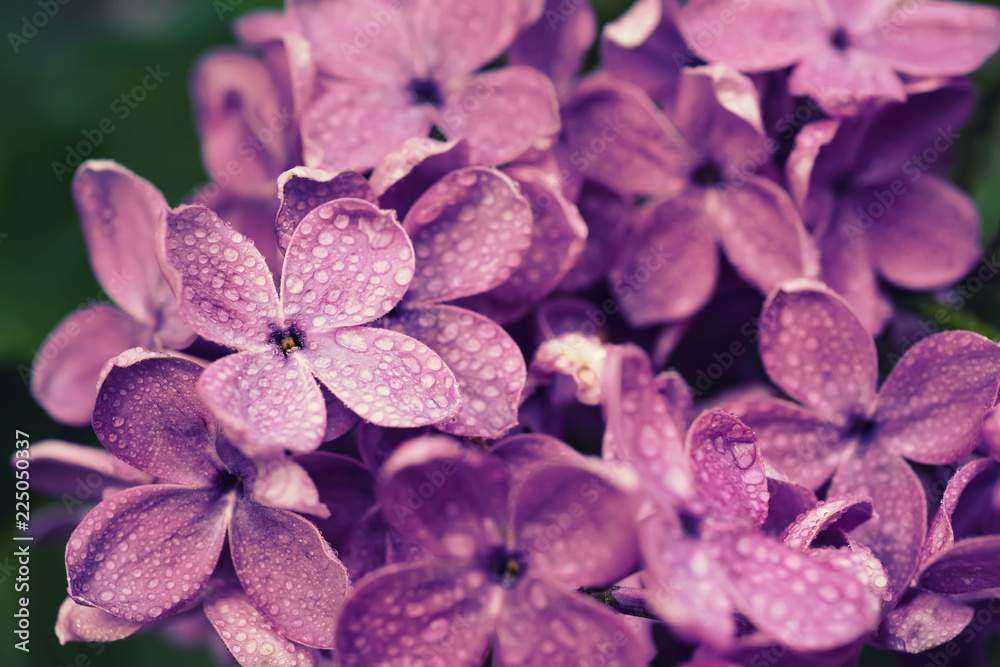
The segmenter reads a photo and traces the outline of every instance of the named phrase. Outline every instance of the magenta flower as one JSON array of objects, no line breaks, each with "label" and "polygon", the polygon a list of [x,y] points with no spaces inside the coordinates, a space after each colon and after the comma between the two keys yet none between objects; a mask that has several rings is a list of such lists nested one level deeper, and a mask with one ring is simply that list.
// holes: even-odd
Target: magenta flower
[{"label": "magenta flower", "polygon": [[179,613],[194,604],[214,573],[227,537],[235,572],[252,605],[283,638],[310,646],[331,648],[334,624],[349,585],[346,570],[312,524],[293,512],[259,504],[255,491],[257,468],[221,436],[220,425],[195,391],[201,368],[193,362],[132,349],[107,365],[95,407],[94,430],[110,453],[158,479],[158,483],[133,487],[115,494],[95,507],[72,534],[65,554],[70,596],[79,603],[96,607],[127,621],[145,622]]},{"label": "magenta flower", "polygon": [[962,75],[975,69],[1000,46],[1000,9],[967,3],[932,0],[923,2],[852,2],[848,0],[768,0],[734,5],[722,0],[691,0],[678,15],[678,26],[693,50],[708,62],[724,62],[746,72],[761,72],[795,66],[788,83],[792,95],[810,95],[832,116],[852,116],[885,101],[902,101],[907,98],[902,76],[939,78]]},{"label": "magenta flower", "polygon": [[311,209],[294,230],[287,245],[279,298],[271,273],[252,244],[203,206],[185,206],[168,216],[163,260],[187,320],[203,337],[239,351],[211,364],[199,380],[199,393],[249,452],[311,451],[322,441],[327,425],[327,409],[316,378],[351,410],[376,424],[400,427],[435,423],[453,417],[461,407],[455,377],[438,355],[422,343],[400,333],[362,326],[388,313],[404,295],[414,275],[413,246],[393,216],[362,200],[343,199]]},{"label": "magenta flower", "polygon": [[1000,381],[1000,346],[970,332],[948,332],[931,336],[908,350],[876,393],[878,367],[874,340],[842,299],[823,286],[802,281],[785,286],[769,296],[760,319],[760,346],[763,363],[773,382],[806,407],[776,398],[753,398],[728,404],[760,436],[762,452],[769,467],[813,489],[832,476],[830,495],[860,494],[872,497],[877,517],[856,530],[855,536],[870,547],[887,568],[897,599],[914,573],[927,528],[926,498],[919,480],[904,458],[927,464],[951,463],[970,453],[979,444],[983,418],[993,404]]}]

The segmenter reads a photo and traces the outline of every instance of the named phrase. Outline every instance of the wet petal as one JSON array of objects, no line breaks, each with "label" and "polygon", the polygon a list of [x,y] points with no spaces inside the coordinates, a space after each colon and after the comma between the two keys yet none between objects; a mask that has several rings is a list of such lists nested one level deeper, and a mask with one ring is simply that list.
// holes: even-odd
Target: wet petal
[{"label": "wet petal", "polygon": [[294,231],[307,214],[322,204],[341,198],[354,198],[366,200],[374,204],[376,200],[375,195],[368,183],[361,174],[351,171],[344,171],[333,173],[307,167],[296,167],[281,174],[277,183],[280,205],[275,224],[279,247],[282,251],[286,251]]},{"label": "wet petal", "polygon": [[811,180],[819,157],[823,148],[831,142],[840,127],[840,122],[834,119],[824,119],[804,125],[795,136],[794,147],[789,156],[785,171],[790,193],[803,215],[807,224],[814,223],[815,219],[809,195],[818,196],[810,188]]},{"label": "wet petal", "polygon": [[501,0],[485,4],[464,2],[460,0],[414,0],[409,6],[409,17],[412,22],[412,29],[430,72],[442,80],[477,70],[498,56],[512,41],[520,25],[522,9],[520,0]]},{"label": "wet petal", "polygon": [[720,410],[704,411],[695,421],[687,434],[685,449],[690,458],[692,475],[698,495],[694,501],[702,517],[704,529],[714,531],[759,528],[766,519],[769,495],[758,440],[752,431],[734,415]]},{"label": "wet petal", "polygon": [[247,455],[279,453],[287,449],[295,451],[310,451],[319,445],[325,430],[326,407],[321,392],[302,356],[298,354],[286,359],[277,351],[262,352],[242,352],[222,358],[207,367],[198,382],[198,394],[215,412],[223,426],[237,437],[237,441]]},{"label": "wet petal", "polygon": [[[440,425],[440,430],[457,435],[498,438],[517,424],[518,407],[526,380],[526,366],[519,347],[506,331],[487,317],[454,306],[429,306],[420,308],[405,308],[389,325],[391,329],[421,341],[442,358],[457,378],[462,407],[454,422]],[[432,388],[431,377],[420,376],[421,385]]]},{"label": "wet petal", "polygon": [[1000,471],[1000,463],[987,459],[975,459],[959,468],[948,482],[941,499],[940,507],[934,517],[925,542],[922,548],[920,559],[921,564],[929,561],[931,557],[951,547],[955,542],[955,538],[952,517],[962,495],[971,482],[983,475],[997,475]]},{"label": "wet petal", "polygon": [[429,435],[431,431],[430,427],[408,428],[385,428],[363,421],[359,424],[357,436],[357,446],[361,461],[368,470],[374,473],[380,470],[384,462],[401,443],[414,438]]},{"label": "wet petal", "polygon": [[292,512],[265,507],[242,498],[237,502],[229,530],[230,549],[237,575],[252,603],[271,624],[278,634],[297,643],[320,648],[333,648],[334,641],[333,632],[350,584],[346,570],[314,525]]},{"label": "wet petal", "polygon": [[802,515],[782,533],[781,540],[790,547],[804,550],[808,548],[820,533],[832,527],[844,532],[849,532],[872,517],[872,499],[856,495],[846,495],[820,501],[812,508]]},{"label": "wet petal", "polygon": [[923,567],[918,583],[921,588],[944,594],[956,594],[971,593],[1000,587],[1000,535],[987,535],[960,540],[951,547],[939,553],[927,564]]},{"label": "wet petal", "polygon": [[331,510],[327,518],[313,520],[326,540],[336,549],[341,547],[350,531],[366,512],[375,505],[374,480],[371,473],[355,460],[342,456],[325,452],[312,452],[295,457],[295,462],[303,468],[314,481],[321,502]]},{"label": "wet petal", "polygon": [[425,344],[400,332],[366,327],[341,327],[331,332],[311,333],[303,355],[316,377],[349,408],[364,419],[377,425],[392,427],[414,427],[438,423],[452,418],[462,409],[461,396],[455,376],[438,354]]},{"label": "wet petal", "polygon": [[55,630],[58,639],[63,645],[70,641],[81,642],[97,642],[101,643],[119,640],[131,635],[143,627],[143,623],[125,620],[95,607],[79,605],[71,598],[66,598],[59,609]]},{"label": "wet petal", "polygon": [[99,499],[107,488],[123,487],[153,482],[152,477],[128,465],[103,449],[54,440],[44,440],[28,447],[31,470],[32,489],[56,496],[71,494],[72,502],[64,498],[64,502],[72,506],[76,500]]},{"label": "wet petal", "polygon": [[109,363],[105,370],[94,411],[93,427],[98,438],[107,450],[129,465],[167,482],[207,487],[216,476],[221,464],[215,451],[218,423],[209,408],[197,395],[196,386],[203,367],[190,361],[131,349]]},{"label": "wet petal", "polygon": [[511,481],[511,488],[516,489],[535,471],[553,464],[570,464],[580,462],[581,454],[562,441],[548,435],[537,433],[523,433],[507,437],[496,443],[490,450],[490,454],[500,460],[506,468]]},{"label": "wet petal", "polygon": [[983,419],[993,405],[1000,379],[1000,346],[984,337],[969,332],[955,331],[934,335],[913,346],[895,366],[880,391],[874,418],[879,423],[876,437],[879,444],[916,461],[933,464],[952,462],[971,452],[980,441]]},{"label": "wet petal", "polygon": [[515,41],[511,45],[507,55],[509,64],[531,66],[547,75],[555,84],[561,99],[571,92],[576,74],[581,67],[583,59],[595,38],[597,26],[593,8],[588,2],[575,6],[566,14],[558,8],[561,0],[547,0],[543,11],[547,12],[534,24],[522,30]]},{"label": "wet petal", "polygon": [[243,591],[231,586],[221,586],[206,597],[204,605],[205,614],[234,657],[242,667],[269,667],[276,664],[285,667],[313,667],[320,664],[319,652],[314,649],[298,646],[277,633],[272,625],[251,603]]},{"label": "wet petal", "polygon": [[874,398],[877,375],[877,362],[874,342],[844,301],[825,287],[803,281],[780,288],[768,298],[760,318],[760,346],[763,363],[772,380],[791,396],[816,409],[821,416],[843,425],[852,414],[863,413]]},{"label": "wet petal", "polygon": [[497,460],[480,453],[461,449],[454,440],[440,436],[432,436],[412,440],[398,448],[383,466],[381,483],[377,491],[379,504],[388,522],[406,538],[436,554],[468,558],[500,543],[499,525],[506,522],[508,479],[502,464]]},{"label": "wet petal", "polygon": [[769,535],[778,536],[787,528],[801,515],[816,505],[817,501],[816,495],[807,487],[784,478],[776,478],[774,469],[768,469],[769,476],[767,480],[769,497],[769,503],[767,519],[761,527],[762,532]]},{"label": "wet petal", "polygon": [[462,139],[443,142],[426,137],[411,137],[381,160],[369,177],[370,186],[378,196],[379,203],[382,208],[395,210],[398,219],[404,219],[413,203],[438,180],[453,171],[469,166],[469,144]]},{"label": "wet petal", "polygon": [[828,40],[823,40],[800,63],[793,71],[788,83],[790,92],[795,96],[810,95],[816,100],[825,112],[836,117],[857,115],[871,110],[878,104],[888,101],[902,102],[907,98],[901,79],[886,62],[859,49],[848,49],[843,52],[827,45]]},{"label": "wet petal", "polygon": [[74,532],[67,545],[66,562],[71,597],[133,622],[149,621],[176,613],[197,597],[206,585],[219,559],[234,498],[234,494],[221,494],[213,489],[192,489],[171,485],[155,484],[126,489],[97,505]]},{"label": "wet petal", "polygon": [[413,246],[392,212],[382,211],[371,203],[358,199],[343,199],[323,204],[305,216],[290,239],[282,275],[281,293],[285,314],[308,337],[310,333],[329,332],[336,327],[370,322],[389,312],[403,296],[412,279],[414,267]]},{"label": "wet petal", "polygon": [[32,364],[31,393],[53,419],[72,425],[85,425],[91,420],[98,381],[101,369],[108,360],[133,347],[153,347],[152,329],[115,307],[104,304],[95,304],[78,310],[66,317],[48,336],[40,348]]},{"label": "wet petal", "polygon": [[572,588],[607,585],[616,582],[634,570],[639,555],[635,524],[639,509],[638,480],[634,475],[585,459],[577,463],[555,462],[530,474],[514,491],[512,528],[517,547],[528,553],[527,567],[534,576]]},{"label": "wet petal", "polygon": [[463,562],[446,559],[429,564],[390,566],[365,578],[360,582],[347,603],[337,630],[337,653],[344,667],[366,667],[406,659],[428,667],[479,667],[485,657],[500,607],[498,603],[499,587],[488,585],[485,573]]},{"label": "wet petal", "polygon": [[282,454],[268,459],[256,459],[257,469],[252,484],[245,483],[246,496],[261,504],[274,508],[285,509],[325,519],[331,518],[331,508],[321,498],[317,487],[307,471],[296,461]]},{"label": "wet petal", "polygon": [[512,179],[496,170],[482,167],[469,167],[449,173],[423,194],[410,209],[403,224],[412,239],[417,258],[416,271],[406,296],[406,303],[439,302],[486,291],[507,280],[520,264],[531,243],[533,218],[529,205]]},{"label": "wet petal", "polygon": [[921,653],[955,638],[972,620],[975,610],[971,607],[947,596],[921,591],[906,599],[895,609],[887,615],[879,629],[878,638],[880,643],[893,650],[914,654]]},{"label": "wet petal", "polygon": [[249,240],[204,206],[181,206],[167,215],[165,243],[165,263],[168,277],[180,302],[181,312],[193,329],[206,338],[220,344],[241,349],[264,349],[268,344],[271,324],[278,320],[280,309],[273,279],[264,259]]},{"label": "wet petal", "polygon": [[620,667],[647,663],[645,647],[622,615],[579,593],[567,591],[530,575],[506,596],[497,623],[497,641],[495,649],[495,664],[499,667],[518,666],[545,667],[552,665],[586,665],[600,656],[604,665]]}]

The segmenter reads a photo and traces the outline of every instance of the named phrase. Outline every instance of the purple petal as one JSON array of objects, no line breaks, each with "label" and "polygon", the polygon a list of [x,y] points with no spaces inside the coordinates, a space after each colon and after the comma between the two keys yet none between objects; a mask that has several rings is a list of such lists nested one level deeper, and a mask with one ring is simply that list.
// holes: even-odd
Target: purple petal
[{"label": "purple petal", "polygon": [[256,460],[256,469],[252,483],[244,483],[246,495],[258,503],[277,509],[285,509],[325,519],[331,518],[331,510],[329,505],[322,501],[317,487],[310,475],[297,461],[281,454],[272,458]]},{"label": "purple petal", "polygon": [[442,80],[475,71],[497,57],[513,40],[522,18],[521,0],[500,0],[489,3],[469,3],[462,0],[414,0],[410,5],[409,12],[413,33],[418,41],[428,69]]},{"label": "purple petal", "polygon": [[437,121],[444,133],[451,138],[465,138],[469,143],[472,164],[499,165],[513,160],[530,149],[550,147],[561,127],[557,96],[552,83],[545,75],[529,67],[512,66],[491,70],[471,77],[462,85],[448,92]]},{"label": "purple petal", "polygon": [[59,609],[55,630],[60,643],[64,645],[70,641],[103,643],[122,639],[131,635],[143,627],[144,623],[128,621],[97,608],[78,604],[71,598],[66,598]]},{"label": "purple petal", "polygon": [[[103,449],[54,440],[47,440],[32,445],[28,448],[31,470],[32,488],[46,494],[58,496],[71,493],[74,501],[101,497],[105,489],[143,484],[153,482],[152,477],[128,465]],[[64,498],[64,503],[75,504]]]},{"label": "purple petal", "polygon": [[262,256],[245,236],[235,231],[212,211],[202,206],[182,206],[167,214],[165,245],[165,265],[171,267],[167,274],[181,305],[181,311],[193,329],[209,340],[235,348],[262,350],[269,346],[270,327],[279,317],[280,307],[272,276]]},{"label": "purple petal", "polygon": [[696,414],[694,406],[694,394],[691,388],[679,373],[674,368],[657,374],[654,378],[657,390],[662,395],[666,401],[671,418],[679,432],[686,432],[693,421]]},{"label": "purple petal", "polygon": [[964,539],[957,542],[951,547],[939,553],[927,564],[922,568],[918,583],[921,588],[944,594],[958,594],[971,593],[1000,587],[1000,535],[986,535]]},{"label": "purple petal", "polygon": [[781,539],[785,544],[793,548],[806,550],[822,532],[833,527],[844,532],[849,532],[872,517],[872,504],[870,498],[854,495],[848,495],[820,501],[812,508],[802,515],[783,532]]},{"label": "purple petal", "polygon": [[879,601],[855,575],[815,561],[772,538],[756,533],[744,533],[725,546],[732,552],[722,555],[719,561],[729,578],[737,607],[760,630],[793,650],[812,651],[827,650],[849,643],[875,628],[879,620],[881,606]]},{"label": "purple petal", "polygon": [[461,397],[455,375],[433,350],[418,340],[394,331],[364,327],[342,327],[329,332],[310,334],[303,354],[316,377],[349,408],[366,420],[380,426],[397,427],[414,427],[437,423],[454,417],[462,409]]},{"label": "purple petal", "polygon": [[952,462],[971,452],[980,441],[983,418],[993,406],[1000,380],[1000,346],[984,337],[968,332],[955,331],[934,335],[913,346],[895,366],[880,391],[874,417],[878,425],[876,439],[879,444],[918,462],[936,464]]},{"label": "purple petal", "polygon": [[499,438],[517,424],[518,407],[526,379],[526,365],[517,344],[500,326],[485,316],[455,306],[429,306],[420,308],[406,308],[388,324],[394,330],[421,341],[442,358],[457,378],[462,407],[454,422],[440,425],[439,429],[455,435]]},{"label": "purple petal", "polygon": [[873,340],[844,301],[826,288],[816,284],[802,281],[780,288],[768,298],[761,315],[759,327],[761,356],[765,367],[772,380],[792,397],[816,409],[822,416],[839,424],[844,424],[851,415],[864,413],[874,397],[877,374],[877,358]]},{"label": "purple petal", "polygon": [[326,430],[322,438],[323,442],[329,442],[337,439],[349,432],[359,420],[358,415],[352,411],[339,399],[330,392],[324,385],[320,384],[320,388],[326,405]]},{"label": "purple petal", "polygon": [[230,586],[220,587],[207,596],[204,605],[205,614],[233,656],[242,667],[269,667],[276,664],[285,667],[314,667],[320,664],[319,651],[297,645],[277,633],[272,625],[251,603],[243,591]]},{"label": "purple petal", "polygon": [[410,137],[395,150],[384,157],[374,169],[369,179],[370,186],[378,196],[379,203],[382,208],[395,210],[398,219],[404,219],[413,203],[438,180],[453,171],[469,166],[469,145],[462,139],[443,142],[426,137]]},{"label": "purple petal", "polygon": [[342,619],[337,628],[337,653],[343,667],[366,667],[403,660],[429,667],[477,667],[482,664],[500,610],[501,588],[488,584],[485,574],[463,562],[446,559],[428,564],[390,566],[363,579],[354,590],[344,609]]},{"label": "purple petal", "polygon": [[175,300],[157,262],[156,235],[158,225],[167,211],[167,204],[161,193],[151,184],[115,162],[106,160],[89,160],[79,168],[73,179],[73,192],[94,272],[102,287],[115,303],[137,320],[153,327],[159,322],[161,308]]},{"label": "purple petal", "polygon": [[561,0],[546,0],[544,14],[537,22],[522,31],[511,45],[507,55],[509,64],[534,67],[548,76],[554,83],[561,99],[567,97],[571,91],[587,50],[594,41],[597,26],[594,11],[588,2],[574,6],[570,12],[564,14],[560,7]]},{"label": "purple petal", "polygon": [[609,283],[629,322],[636,327],[688,318],[707,303],[716,285],[719,263],[715,237],[711,225],[706,223],[704,198],[698,193],[689,191],[677,197],[652,205],[644,211],[608,273]]},{"label": "purple petal", "polygon": [[758,529],[766,520],[769,495],[758,441],[754,433],[733,414],[716,409],[704,412],[695,420],[687,434],[685,449],[691,460],[690,467],[698,494],[696,501],[706,531]]},{"label": "purple petal", "polygon": [[483,167],[470,167],[455,171],[442,178],[412,205],[403,223],[413,242],[417,257],[416,272],[406,296],[406,303],[439,302],[486,291],[507,280],[520,264],[531,243],[533,219],[530,207],[511,178],[496,170]]},{"label": "purple petal", "polygon": [[48,336],[38,352],[32,364],[31,385],[32,395],[55,420],[72,425],[86,425],[91,420],[98,381],[101,369],[108,360],[133,347],[153,347],[152,329],[115,307],[105,304],[96,304],[82,308],[67,316]]},{"label": "purple petal", "polygon": [[834,119],[824,119],[804,125],[795,136],[794,147],[789,156],[785,171],[790,193],[801,211],[807,224],[814,223],[818,216],[811,201],[818,195],[810,187],[814,169],[823,148],[830,144],[840,127],[840,122]]},{"label": "purple petal", "polygon": [[[746,168],[738,165],[762,149],[767,156],[778,149],[769,150],[761,116],[760,96],[752,80],[735,69],[722,63],[715,64],[682,69],[674,109],[670,117],[685,138],[696,143],[698,151],[721,163],[732,179],[733,172],[747,175]],[[763,165],[752,168],[754,172]]]},{"label": "purple petal", "polygon": [[286,358],[274,349],[264,352],[242,352],[224,357],[207,367],[198,382],[197,388],[202,400],[212,408],[222,424],[236,439],[247,455],[279,453],[287,449],[295,451],[310,451],[318,446],[326,429],[326,409],[324,399],[302,355],[296,354]]},{"label": "purple petal", "polygon": [[374,204],[376,200],[375,193],[361,174],[351,171],[344,171],[333,173],[307,167],[296,167],[281,174],[277,183],[280,205],[275,224],[279,249],[286,251],[294,231],[309,212],[323,204],[341,198],[354,198],[366,200]]},{"label": "purple petal", "polygon": [[312,333],[328,333],[334,328],[371,322],[390,311],[402,298],[413,276],[414,267],[413,246],[392,212],[382,211],[371,203],[358,199],[341,199],[326,203],[310,212],[297,227],[289,242],[282,275],[281,294],[285,313],[307,338]]},{"label": "purple petal", "polygon": [[190,361],[131,349],[110,362],[105,369],[94,410],[93,426],[98,438],[107,450],[129,465],[152,475],[165,482],[207,487],[216,476],[221,464],[215,451],[218,423],[212,413],[199,397],[195,389],[203,367]]},{"label": "purple petal", "polygon": [[197,597],[206,585],[219,560],[235,495],[221,494],[214,489],[198,489],[156,484],[125,489],[97,505],[72,534],[67,547],[66,562],[71,597],[130,621],[145,622],[176,613]]},{"label": "purple petal", "polygon": [[278,634],[297,643],[320,648],[334,648],[334,627],[340,614],[349,585],[347,571],[314,525],[288,510],[273,509],[242,499],[236,504],[229,530],[230,549],[237,575],[252,603],[272,625]]},{"label": "purple petal", "polygon": [[409,441],[396,450],[383,466],[381,483],[377,491],[378,500],[387,521],[406,538],[436,554],[468,558],[500,543],[499,525],[507,520],[508,479],[502,463],[481,453],[460,449],[454,440],[440,436],[430,436]]},{"label": "purple petal", "polygon": [[[816,495],[809,488],[786,479],[780,479],[771,476],[767,478],[769,498],[769,503],[767,519],[761,527],[762,532],[769,535],[778,536],[796,520],[799,516],[816,505],[817,501]],[[774,475],[774,470],[768,470],[769,475]]]},{"label": "purple petal", "polygon": [[949,597],[929,592],[916,592],[913,596],[903,602],[886,616],[879,629],[878,638],[880,643],[893,650],[914,654],[921,653],[955,638],[972,620],[975,610],[971,607]]},{"label": "purple petal", "polygon": [[926,499],[922,486],[912,469],[901,457],[877,445],[869,445],[864,452],[845,461],[834,477],[828,493],[831,497],[853,494],[871,497],[875,513],[874,517],[854,530],[852,536],[870,548],[885,567],[890,576],[890,582],[896,598],[904,591],[917,565],[917,560],[927,529]]},{"label": "purple petal", "polygon": [[499,667],[519,666],[544,667],[551,665],[587,665],[599,656],[608,665],[639,665],[648,663],[645,648],[628,623],[626,617],[583,595],[565,590],[531,575],[505,597],[496,628],[495,664]]},{"label": "purple petal", "polygon": [[433,558],[427,551],[402,537],[399,533],[388,525],[381,510],[377,506],[372,508],[355,524],[347,538],[340,553],[353,581],[357,581],[364,576],[387,565],[407,563],[412,563]]},{"label": "purple petal", "polygon": [[[942,496],[940,507],[932,522],[921,551],[920,562],[925,563],[933,556],[950,547],[955,543],[955,538],[952,517],[963,493],[972,481],[983,475],[997,475],[1000,471],[1000,464],[990,459],[974,459],[958,469],[948,483]],[[989,477],[982,478],[988,481]]]},{"label": "purple petal", "polygon": [[[637,85],[665,108],[669,108],[683,65],[693,62],[694,58],[680,34],[673,18],[677,10],[674,3],[660,0],[639,0],[616,20],[606,24],[601,34],[600,53],[604,68],[616,76]],[[676,67],[664,67],[666,62],[672,63]]]},{"label": "purple petal", "polygon": [[626,474],[614,474],[610,466],[602,467],[584,459],[577,464],[555,462],[532,473],[515,489],[512,528],[517,547],[528,553],[528,567],[534,576],[571,588],[606,585],[616,582],[634,570],[639,555],[635,525],[640,503],[637,478]]},{"label": "purple petal", "polygon": [[815,490],[831,476],[846,454],[848,442],[843,439],[839,428],[814,414],[809,410],[789,402],[769,397],[761,397],[740,400],[726,403],[724,407],[736,413],[744,423],[748,425],[760,439],[760,447],[768,467],[778,471],[793,481]]},{"label": "purple petal", "polygon": [[325,539],[334,547],[339,549],[343,544],[349,532],[367,511],[375,505],[374,482],[371,473],[355,460],[342,456],[325,452],[313,452],[297,456],[294,461],[309,473],[318,491],[320,501],[330,509],[329,517],[313,520]]},{"label": "purple petal", "polygon": [[888,101],[903,102],[907,97],[902,83],[891,67],[882,60],[858,49],[851,49],[841,52],[824,40],[805,57],[792,73],[788,83],[790,92],[795,96],[810,95],[817,101],[824,111],[835,117],[856,115],[871,110],[878,104]]},{"label": "purple petal", "polygon": [[500,460],[507,469],[511,488],[515,490],[534,472],[544,467],[555,464],[571,464],[580,462],[581,454],[565,443],[551,436],[538,433],[524,433],[510,436],[496,443],[490,450],[490,454]]},{"label": "purple petal", "polygon": [[362,421],[359,425],[357,435],[357,447],[360,458],[366,468],[373,473],[380,470],[384,462],[401,443],[414,438],[430,435],[430,427],[414,428],[384,428]]}]

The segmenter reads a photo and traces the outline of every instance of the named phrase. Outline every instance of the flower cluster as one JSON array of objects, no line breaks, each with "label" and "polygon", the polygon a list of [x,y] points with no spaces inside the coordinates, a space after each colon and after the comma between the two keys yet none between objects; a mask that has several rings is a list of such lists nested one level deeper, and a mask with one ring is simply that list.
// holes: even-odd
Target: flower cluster
[{"label": "flower cluster", "polygon": [[[853,664],[867,646],[918,654],[957,638],[1000,586],[1000,345],[967,330],[936,333],[903,350],[885,333],[912,326],[895,302],[909,291],[940,292],[973,270],[981,253],[978,210],[940,169],[974,100],[967,75],[1000,47],[1000,10],[944,0],[922,2],[642,0],[599,32],[599,64],[580,73],[599,28],[589,3],[563,0],[287,0],[286,10],[250,13],[234,24],[241,46],[207,53],[191,76],[195,115],[210,183],[173,208],[152,184],[112,160],[90,160],[78,168],[72,187],[94,271],[112,301],[69,314],[39,352],[32,393],[56,421],[92,427],[105,450],[51,440],[29,447],[43,488],[57,494],[82,474],[100,471],[101,498],[76,525],[66,547],[68,594],[55,627],[61,641],[110,641],[143,631],[181,632],[246,665],[631,665]],[[714,358],[708,369],[683,377],[685,353]]]}]

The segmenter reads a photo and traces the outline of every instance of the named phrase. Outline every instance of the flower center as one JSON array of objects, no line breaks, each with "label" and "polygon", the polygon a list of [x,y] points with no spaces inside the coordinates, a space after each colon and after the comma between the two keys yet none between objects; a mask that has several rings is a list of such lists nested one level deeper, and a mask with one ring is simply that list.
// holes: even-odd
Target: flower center
[{"label": "flower center", "polygon": [[508,551],[503,547],[498,547],[490,554],[486,568],[489,577],[492,582],[500,584],[506,588],[511,588],[524,574],[526,563],[522,553]]},{"label": "flower center", "polygon": [[413,79],[409,85],[409,90],[412,100],[416,104],[428,104],[438,108],[444,103],[438,86],[433,79],[427,78],[425,79]]},{"label": "flower center", "polygon": [[301,335],[295,327],[290,327],[285,329],[273,331],[269,340],[281,350],[283,355],[287,357],[292,350],[303,348]]},{"label": "flower center", "polygon": [[685,537],[692,539],[700,539],[701,535],[700,528],[701,519],[690,512],[686,510],[682,510],[679,515],[682,530]]},{"label": "flower center", "polygon": [[848,48],[850,42],[847,32],[842,28],[836,28],[830,35],[830,44],[837,50],[842,52]]},{"label": "flower center", "polygon": [[722,175],[719,167],[714,161],[706,161],[695,169],[691,174],[691,178],[692,182],[701,187],[710,187],[718,185],[722,180]]},{"label": "flower center", "polygon": [[866,417],[858,415],[853,417],[846,430],[845,437],[849,439],[852,438],[857,438],[862,445],[867,444],[874,432],[877,425],[875,421]]}]

